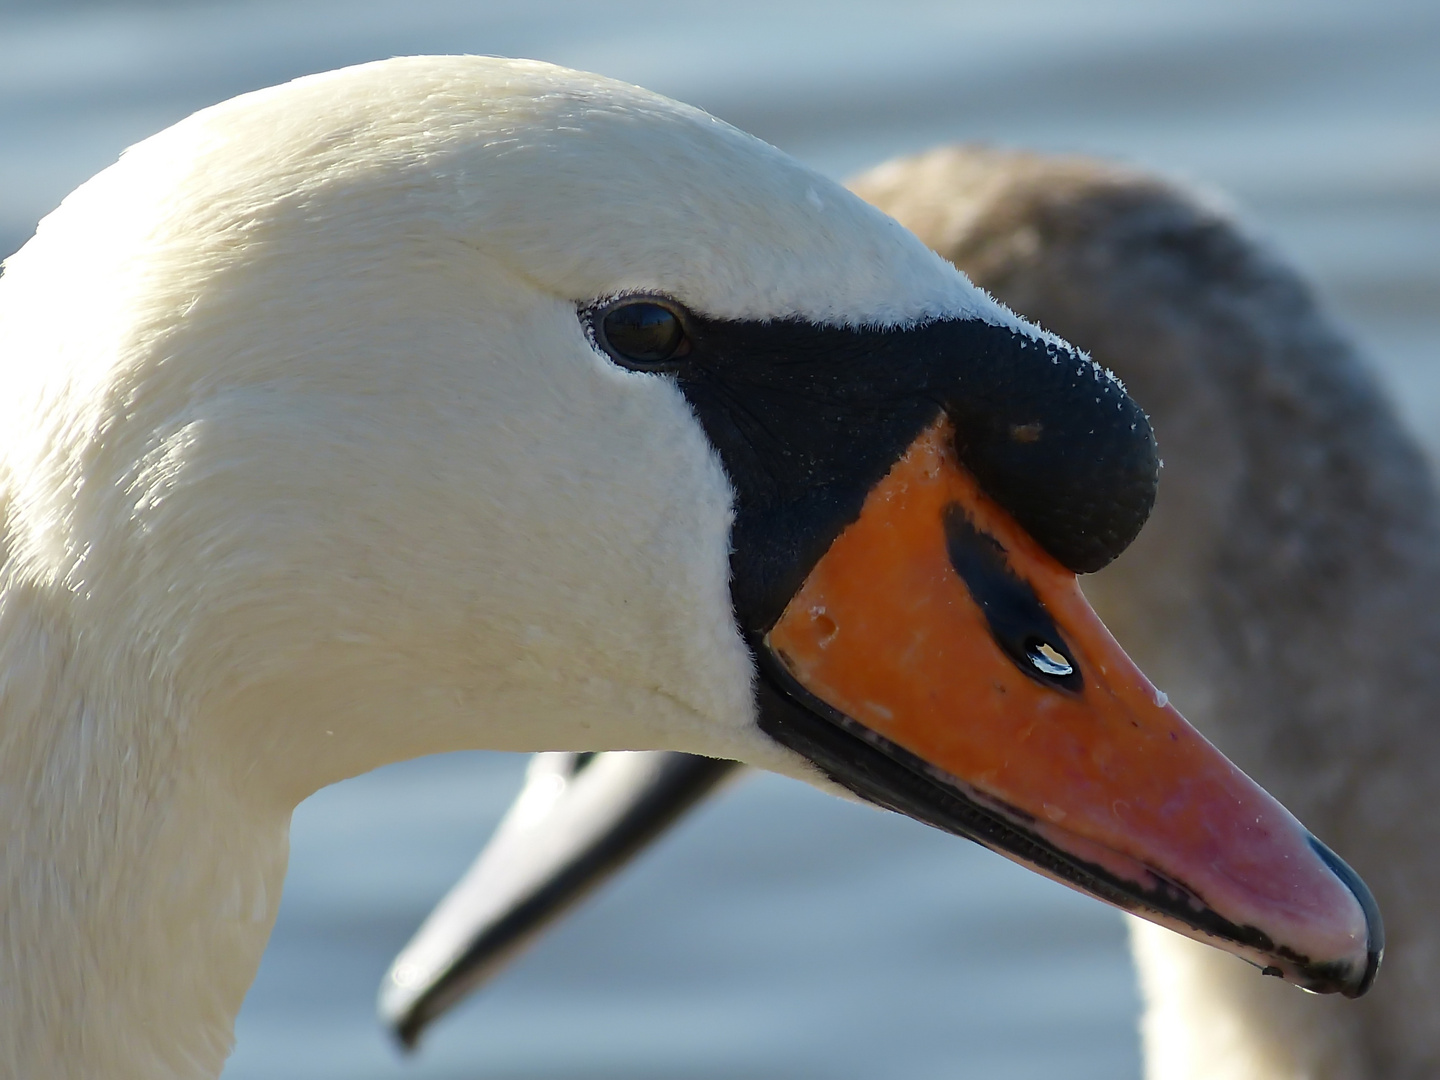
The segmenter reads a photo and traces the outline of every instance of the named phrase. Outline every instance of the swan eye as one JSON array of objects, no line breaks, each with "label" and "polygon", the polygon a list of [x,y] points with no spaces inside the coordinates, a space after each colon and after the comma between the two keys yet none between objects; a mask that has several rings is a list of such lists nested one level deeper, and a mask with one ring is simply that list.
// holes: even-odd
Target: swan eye
[{"label": "swan eye", "polygon": [[598,343],[615,359],[626,366],[648,368],[683,356],[690,351],[690,342],[680,317],[669,307],[653,300],[635,300],[617,304],[604,311],[596,324]]}]

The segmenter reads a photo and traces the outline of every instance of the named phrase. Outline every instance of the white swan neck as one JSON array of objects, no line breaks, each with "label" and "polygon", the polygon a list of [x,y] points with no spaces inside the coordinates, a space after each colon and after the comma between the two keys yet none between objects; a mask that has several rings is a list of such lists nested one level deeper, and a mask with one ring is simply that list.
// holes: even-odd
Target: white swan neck
[{"label": "white swan neck", "polygon": [[98,665],[42,590],[13,586],[0,594],[0,809],[6,832],[0,851],[0,894],[7,898],[0,940],[0,1078],[191,1080],[218,1076],[231,1046],[234,1019],[252,980],[277,911],[287,855],[289,808],[273,799],[240,798],[232,777],[207,768],[186,740],[191,718],[165,714],[165,703],[146,695],[124,710],[86,674]]}]

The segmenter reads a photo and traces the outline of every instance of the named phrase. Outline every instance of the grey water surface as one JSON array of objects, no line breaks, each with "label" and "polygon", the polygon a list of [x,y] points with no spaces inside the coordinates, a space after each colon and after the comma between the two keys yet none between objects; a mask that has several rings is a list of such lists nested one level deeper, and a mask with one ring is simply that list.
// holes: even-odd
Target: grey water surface
[{"label": "grey water surface", "polygon": [[[64,194],[132,143],[207,103],[308,72],[401,53],[462,51],[538,57],[631,80],[706,108],[838,177],[896,154],[959,139],[1108,155],[1167,171],[1213,189],[1316,280],[1373,355],[1408,422],[1433,451],[1440,442],[1440,22],[1435,1],[1042,0],[855,3],[501,0],[236,0],[128,2],[0,0],[0,254],[14,250]],[[960,841],[773,777],[750,777],[713,802],[428,1039],[417,1058],[402,1060],[372,1021],[374,989],[392,954],[475,852],[519,784],[521,759],[472,753],[398,765],[321,792],[296,813],[291,872],[275,934],[243,1013],[227,1080],[446,1078],[637,1080],[1138,1077],[1137,998],[1120,916]]]}]

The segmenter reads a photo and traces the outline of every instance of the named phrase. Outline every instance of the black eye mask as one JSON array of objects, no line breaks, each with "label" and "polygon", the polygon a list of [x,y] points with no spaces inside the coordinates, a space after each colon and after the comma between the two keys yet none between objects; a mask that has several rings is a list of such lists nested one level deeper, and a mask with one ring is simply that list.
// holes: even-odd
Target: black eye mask
[{"label": "black eye mask", "polygon": [[[732,592],[742,626],[750,633],[768,628],[829,544],[858,514],[866,494],[922,430],[944,413],[955,428],[957,456],[982,486],[1056,561],[1079,574],[1100,569],[1135,538],[1154,504],[1159,465],[1154,436],[1146,417],[1117,381],[1079,353],[979,319],[940,320],[909,328],[833,328],[795,320],[754,322],[711,319],[691,312],[665,297],[624,297],[581,310],[594,341],[605,349],[604,321],[652,326],[669,313],[684,331],[675,337],[668,324],[645,339],[663,337],[675,355],[634,363],[610,346],[610,355],[625,366],[670,374],[691,404],[736,488]],[[644,304],[633,319],[618,309]]]}]

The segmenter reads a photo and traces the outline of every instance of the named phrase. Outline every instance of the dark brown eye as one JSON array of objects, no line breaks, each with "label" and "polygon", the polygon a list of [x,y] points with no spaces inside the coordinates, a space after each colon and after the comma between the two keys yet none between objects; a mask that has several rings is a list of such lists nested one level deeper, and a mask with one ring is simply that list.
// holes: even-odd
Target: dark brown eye
[{"label": "dark brown eye", "polygon": [[635,300],[619,303],[603,312],[596,327],[598,342],[616,359],[624,365],[644,368],[653,367],[686,355],[690,350],[690,343],[681,320],[675,311],[662,304],[647,300]]}]

